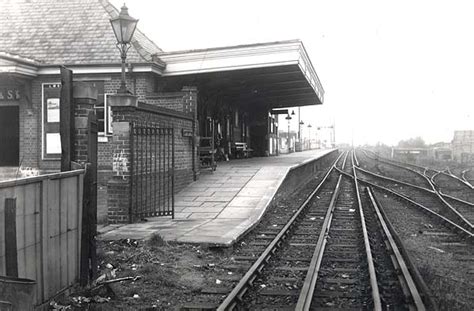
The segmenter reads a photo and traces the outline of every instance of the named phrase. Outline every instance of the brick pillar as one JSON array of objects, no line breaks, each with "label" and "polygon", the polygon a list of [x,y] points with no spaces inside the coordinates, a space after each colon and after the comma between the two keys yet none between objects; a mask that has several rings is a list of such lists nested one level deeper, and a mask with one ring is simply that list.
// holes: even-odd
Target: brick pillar
[{"label": "brick pillar", "polygon": [[193,180],[196,181],[199,175],[199,167],[200,167],[198,151],[198,144],[196,136],[197,134],[197,129],[198,125],[197,118],[197,101],[198,91],[197,87],[191,86],[183,86],[182,91],[187,93],[186,98],[185,96],[183,111],[192,115],[193,117],[193,122],[192,129],[193,127],[192,148],[192,162]]},{"label": "brick pillar", "polygon": [[108,223],[125,223],[132,222],[130,211],[132,199],[131,194],[131,153],[130,136],[131,124],[127,116],[133,113],[138,103],[138,97],[130,95],[122,95],[113,95],[108,97],[108,102],[112,109],[113,121],[112,125],[113,129],[112,147],[113,153],[113,175],[108,182]]},{"label": "brick pillar", "polygon": [[89,158],[88,149],[88,132],[87,128],[88,122],[88,117],[90,113],[94,113],[94,106],[97,100],[97,89],[89,84],[77,82],[73,86],[74,109],[75,133],[74,137],[75,139],[73,161],[82,164],[87,163]]}]

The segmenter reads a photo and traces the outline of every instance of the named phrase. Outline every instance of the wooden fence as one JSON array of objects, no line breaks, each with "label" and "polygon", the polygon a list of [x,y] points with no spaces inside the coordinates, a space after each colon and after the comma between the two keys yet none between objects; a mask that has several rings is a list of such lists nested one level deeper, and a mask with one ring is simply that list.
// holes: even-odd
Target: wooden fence
[{"label": "wooden fence", "polygon": [[42,304],[59,292],[78,281],[80,269],[81,234],[84,169],[72,171],[38,176],[9,181],[0,182],[0,275],[11,275],[7,270],[7,266],[11,267],[12,257],[6,250],[12,241],[11,237],[6,237],[7,228],[12,223],[7,223],[11,217],[10,206],[6,214],[6,201],[10,205],[13,200],[5,200],[12,198],[16,199],[16,216],[12,216],[16,221],[16,255],[17,259],[12,261],[17,265],[18,277],[36,280],[36,305]]}]

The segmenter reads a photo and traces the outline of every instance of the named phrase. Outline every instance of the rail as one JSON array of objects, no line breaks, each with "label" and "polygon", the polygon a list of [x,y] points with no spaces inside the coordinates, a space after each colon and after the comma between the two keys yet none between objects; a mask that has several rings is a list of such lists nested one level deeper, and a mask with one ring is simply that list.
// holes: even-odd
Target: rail
[{"label": "rail", "polygon": [[434,193],[438,198],[448,209],[461,223],[465,227],[470,231],[474,231],[474,225],[453,207],[450,203],[446,201],[442,194],[435,186],[433,179],[434,175],[430,178],[412,169],[406,167],[402,165],[395,163],[391,163],[394,161],[389,161],[378,159],[378,161],[400,168],[410,171],[425,179],[431,187]]},{"label": "rail", "polygon": [[[434,191],[430,189],[422,187],[409,183],[396,179],[381,175],[367,170],[360,167],[356,167],[356,169],[364,173],[372,176],[378,178],[405,185],[407,186],[434,194]],[[451,200],[467,205],[474,207],[474,203],[469,202],[453,196],[447,194],[440,191],[439,191],[442,196]]]},{"label": "rail", "polygon": [[[219,311],[248,308],[250,302],[254,307],[254,297],[266,297],[261,295],[293,295],[299,295],[290,303],[297,310],[310,310],[323,302],[315,297],[324,297],[326,282],[336,282],[326,275],[319,272],[334,264],[337,253],[343,251],[342,247],[356,242],[338,243],[328,239],[329,235],[335,239],[365,241],[357,246],[358,250],[344,251],[348,257],[339,260],[349,262],[356,267],[362,267],[368,278],[360,279],[355,273],[352,280],[355,288],[367,288],[350,305],[361,303],[370,304],[373,310],[383,310],[382,302],[396,291],[384,292],[383,282],[399,282],[397,295],[410,305],[409,309],[425,310],[424,292],[420,295],[419,277],[410,273],[416,273],[405,252],[397,248],[397,238],[394,232],[389,232],[390,224],[380,220],[384,215],[380,210],[377,216],[371,207],[377,203],[373,195],[361,192],[359,184],[371,185],[357,178],[357,172],[354,164],[356,160],[353,152],[341,153],[325,174],[322,180],[297,210],[265,247],[261,254],[218,307]],[[299,292],[287,294],[276,291],[254,295],[260,290],[259,284],[274,272],[266,266],[281,261],[280,255],[285,253],[287,245],[293,245],[294,235],[302,235],[298,231],[302,222],[309,218],[308,213],[320,216],[320,221],[315,232],[307,233],[318,239],[310,242],[315,249],[307,251],[305,257],[296,259],[305,262],[305,266],[298,266],[299,271],[305,271],[305,275],[300,275],[298,280],[304,281]],[[377,279],[378,268],[373,262],[381,256],[390,262],[390,269],[401,269],[403,276],[394,275],[393,279],[381,280],[381,286]],[[323,209],[309,209],[316,195],[318,199],[324,198]],[[377,246],[391,244],[394,255],[383,247]],[[350,157],[350,172],[344,171]],[[377,221],[383,225],[376,225],[377,229],[372,227]],[[359,213],[353,213],[358,207]],[[383,241],[375,243],[373,239]],[[348,175],[352,180],[345,179]],[[353,201],[356,196],[357,202]],[[371,196],[372,202],[368,201]],[[384,228],[383,233],[380,228]]]},{"label": "rail", "polygon": [[362,226],[364,241],[369,270],[369,274],[372,293],[374,305],[374,310],[379,311],[377,310],[382,310],[380,295],[378,288],[377,280],[371,251],[370,246],[364,214],[362,207],[362,204],[360,196],[359,189],[358,181],[354,164],[352,166],[352,171],[354,175],[354,185],[356,192],[357,199],[360,215]]},{"label": "rail", "polygon": [[240,300],[247,290],[249,285],[251,285],[253,281],[274,253],[281,245],[283,240],[288,234],[299,215],[304,211],[308,204],[319,191],[328,178],[336,163],[338,162],[342,155],[342,153],[335,161],[331,167],[326,173],[322,180],[315,189],[308,197],[287,223],[281,230],[251,267],[249,269],[239,282],[227,296],[217,309],[218,311],[231,310],[236,306],[238,300]]},{"label": "rail", "polygon": [[391,232],[388,227],[377,203],[371,190],[369,186],[368,188],[366,188],[373,208],[377,216],[378,220],[382,227],[387,240],[393,253],[395,258],[394,260],[398,266],[409,293],[417,310],[422,311],[426,309],[414,279],[411,274],[405,259],[402,255],[393,237]]},{"label": "rail", "polygon": [[[360,182],[364,184],[381,190],[396,197],[404,200],[412,205],[416,206],[420,209],[425,213],[437,219],[443,223],[448,227],[452,228],[455,231],[460,233],[468,239],[472,241],[474,240],[474,234],[445,217],[433,211],[427,207],[415,201],[404,195],[392,190],[365,180],[359,179]],[[354,178],[353,176],[343,171],[338,168],[336,168],[340,173],[352,178]]]},{"label": "rail", "polygon": [[298,310],[309,310],[311,303],[318,276],[318,272],[321,264],[324,251],[327,241],[327,237],[331,223],[336,200],[339,194],[340,184],[342,179],[342,175],[340,175],[335,189],[332,197],[330,203],[317,243],[316,247],[311,260],[309,268],[295,309]]},{"label": "rail", "polygon": [[463,170],[461,174],[461,178],[469,185],[470,185],[471,188],[474,189],[474,185],[470,183],[466,176],[466,173],[470,171],[472,169],[467,169]]},{"label": "rail", "polygon": [[[341,182],[343,174],[340,174],[338,180],[334,193],[332,197],[318,241],[301,291],[299,297],[295,310],[310,310],[311,305],[316,284],[329,233],[336,201],[339,195]],[[364,214],[362,208],[362,204],[358,188],[357,179],[354,179],[354,184],[357,200],[363,236],[365,252],[367,260],[373,304],[373,310],[377,311],[382,310],[381,300],[377,282],[376,272],[373,261],[372,254],[367,231]],[[349,151],[345,153],[344,160],[341,167],[344,170],[348,156],[353,153]],[[352,164],[352,170],[355,174],[354,167]]]}]

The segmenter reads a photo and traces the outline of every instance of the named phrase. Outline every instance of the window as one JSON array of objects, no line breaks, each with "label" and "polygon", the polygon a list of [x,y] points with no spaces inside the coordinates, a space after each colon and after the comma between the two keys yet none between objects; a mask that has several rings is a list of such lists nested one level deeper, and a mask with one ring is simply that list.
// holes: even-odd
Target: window
[{"label": "window", "polygon": [[99,135],[103,136],[112,134],[112,115],[110,107],[107,104],[107,98],[109,94],[105,94],[104,87],[104,83],[102,80],[97,82],[91,82],[95,88],[96,87],[98,92],[97,97],[97,101],[94,107],[97,118],[98,124],[98,129]]}]

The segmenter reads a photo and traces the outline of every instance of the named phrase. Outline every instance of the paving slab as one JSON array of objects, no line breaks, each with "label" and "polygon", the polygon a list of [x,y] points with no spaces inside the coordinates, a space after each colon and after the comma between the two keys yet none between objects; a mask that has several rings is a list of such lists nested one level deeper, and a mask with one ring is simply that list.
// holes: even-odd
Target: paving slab
[{"label": "paving slab", "polygon": [[146,239],[156,233],[161,235],[165,240],[188,243],[205,244],[219,246],[230,246],[241,236],[254,226],[262,216],[291,168],[319,158],[333,150],[314,150],[282,155],[275,157],[266,157],[234,160],[227,162],[219,162],[216,172],[202,171],[198,181],[192,183],[175,195],[175,220],[168,217],[158,217],[148,218],[148,221],[134,224],[106,226],[99,228],[99,239],[106,240],[112,240],[129,238],[140,239]]}]

